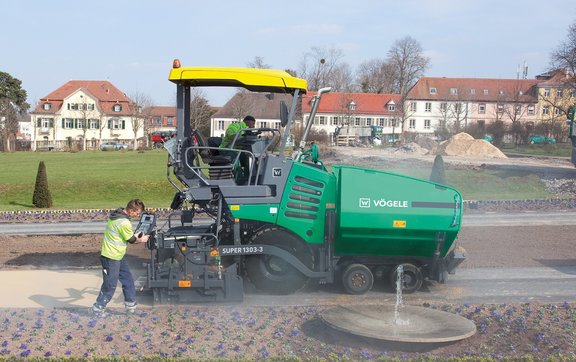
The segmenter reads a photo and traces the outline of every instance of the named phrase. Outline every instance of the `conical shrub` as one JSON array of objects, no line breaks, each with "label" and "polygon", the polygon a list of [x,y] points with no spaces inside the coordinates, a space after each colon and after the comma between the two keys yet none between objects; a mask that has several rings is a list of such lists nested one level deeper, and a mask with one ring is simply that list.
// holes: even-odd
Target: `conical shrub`
[{"label": "conical shrub", "polygon": [[436,155],[433,165],[430,177],[430,181],[442,184],[446,184],[446,180],[444,163],[443,160],[442,155]]},{"label": "conical shrub", "polygon": [[33,205],[39,208],[48,208],[52,207],[52,200],[50,191],[48,186],[48,182],[46,169],[44,161],[40,161],[37,174],[34,192],[32,201]]}]

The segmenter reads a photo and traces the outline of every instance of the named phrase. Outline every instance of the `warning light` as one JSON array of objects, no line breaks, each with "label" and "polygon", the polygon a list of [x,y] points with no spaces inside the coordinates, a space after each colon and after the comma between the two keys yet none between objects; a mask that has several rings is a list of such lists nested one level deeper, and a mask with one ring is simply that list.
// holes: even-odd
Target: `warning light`
[{"label": "warning light", "polygon": [[218,249],[215,249],[210,252],[210,256],[213,257],[217,256],[219,253]]},{"label": "warning light", "polygon": [[174,59],[173,62],[173,67],[174,69],[182,67],[181,66],[181,64],[179,59]]},{"label": "warning light", "polygon": [[183,288],[190,288],[191,286],[191,281],[189,280],[179,280],[178,283],[178,287]]}]

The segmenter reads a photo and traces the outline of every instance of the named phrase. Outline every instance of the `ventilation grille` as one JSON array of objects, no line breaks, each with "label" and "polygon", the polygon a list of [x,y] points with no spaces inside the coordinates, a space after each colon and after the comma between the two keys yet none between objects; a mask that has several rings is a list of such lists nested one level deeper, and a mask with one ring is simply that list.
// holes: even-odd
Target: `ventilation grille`
[{"label": "ventilation grille", "polygon": [[315,220],[316,219],[325,185],[323,183],[308,179],[309,178],[298,176],[294,179],[289,196],[290,201],[286,204],[286,210],[284,214],[286,217]]}]

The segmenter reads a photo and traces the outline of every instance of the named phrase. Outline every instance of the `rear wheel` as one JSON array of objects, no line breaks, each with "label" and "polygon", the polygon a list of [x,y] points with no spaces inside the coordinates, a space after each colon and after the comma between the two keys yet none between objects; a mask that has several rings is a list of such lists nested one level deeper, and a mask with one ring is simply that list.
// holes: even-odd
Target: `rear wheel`
[{"label": "rear wheel", "polygon": [[[252,255],[245,258],[246,273],[257,289],[274,294],[290,294],[304,287],[308,278],[282,258],[272,255],[261,254],[263,255]],[[313,258],[311,253],[306,244],[301,239],[285,230],[277,228],[266,228],[255,235],[250,243],[257,244],[272,245],[283,249],[289,252],[300,260],[303,264],[312,270],[313,264]]]},{"label": "rear wheel", "polygon": [[[415,292],[420,289],[423,283],[423,276],[419,268],[412,264],[402,264],[403,268],[403,276],[401,282],[402,288],[402,292],[409,294]],[[398,266],[391,271],[390,276],[390,282],[392,286],[395,290],[397,289],[398,271]]]},{"label": "rear wheel", "polygon": [[363,294],[370,290],[373,286],[374,278],[372,273],[370,269],[366,266],[362,264],[352,264],[347,266],[342,274],[342,283],[344,288],[348,293],[353,294]]}]

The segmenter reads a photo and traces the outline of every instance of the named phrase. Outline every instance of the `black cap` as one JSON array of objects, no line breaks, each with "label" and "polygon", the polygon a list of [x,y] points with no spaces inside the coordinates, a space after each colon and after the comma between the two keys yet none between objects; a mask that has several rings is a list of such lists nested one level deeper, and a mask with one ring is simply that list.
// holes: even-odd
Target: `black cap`
[{"label": "black cap", "polygon": [[254,117],[250,115],[247,115],[243,120],[244,122],[249,121],[254,122],[256,121]]}]

